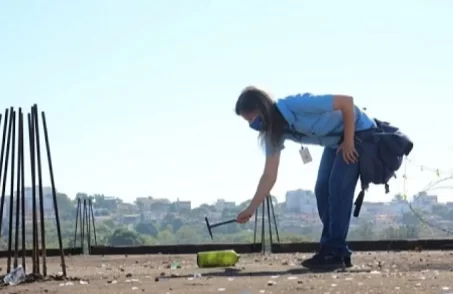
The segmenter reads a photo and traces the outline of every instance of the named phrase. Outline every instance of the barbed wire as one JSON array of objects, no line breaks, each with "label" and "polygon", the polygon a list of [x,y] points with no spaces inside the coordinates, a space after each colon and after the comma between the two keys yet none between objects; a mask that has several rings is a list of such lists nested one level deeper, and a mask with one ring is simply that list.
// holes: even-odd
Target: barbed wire
[{"label": "barbed wire", "polygon": [[[431,222],[426,220],[420,213],[416,211],[412,204],[409,200],[407,196],[407,183],[408,179],[407,174],[407,164],[409,163],[417,165],[421,170],[422,171],[431,171],[435,173],[437,177],[436,181],[431,181],[426,187],[418,192],[420,193],[427,192],[440,189],[453,189],[453,184],[450,186],[443,186],[439,187],[438,185],[445,182],[453,180],[453,173],[445,171],[437,168],[433,168],[422,165],[418,165],[412,161],[406,158],[405,163],[403,179],[403,199],[408,206],[413,215],[419,220],[421,224],[426,226],[431,229],[432,234],[434,234],[433,229],[443,232],[449,235],[453,235],[453,231],[443,228]],[[445,174],[447,175],[444,177],[440,177]]]}]

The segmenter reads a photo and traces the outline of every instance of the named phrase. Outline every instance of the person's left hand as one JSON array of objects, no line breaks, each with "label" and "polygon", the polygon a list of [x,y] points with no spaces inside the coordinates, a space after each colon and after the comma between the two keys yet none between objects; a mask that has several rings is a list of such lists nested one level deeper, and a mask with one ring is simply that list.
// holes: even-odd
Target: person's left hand
[{"label": "person's left hand", "polygon": [[254,210],[253,210],[249,208],[246,209],[240,213],[238,215],[236,219],[237,222],[241,224],[247,223],[251,217],[254,213]]},{"label": "person's left hand", "polygon": [[339,147],[337,151],[338,152],[342,151],[342,155],[344,160],[347,164],[352,163],[356,163],[359,157],[358,153],[355,148],[354,143],[354,139],[350,140],[352,141],[343,141],[341,145]]}]

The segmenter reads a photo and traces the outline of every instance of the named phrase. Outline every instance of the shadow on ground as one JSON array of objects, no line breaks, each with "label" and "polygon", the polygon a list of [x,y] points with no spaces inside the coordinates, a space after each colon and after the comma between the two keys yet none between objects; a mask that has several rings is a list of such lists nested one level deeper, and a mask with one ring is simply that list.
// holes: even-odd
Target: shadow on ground
[{"label": "shadow on ground", "polygon": [[[294,275],[330,273],[349,272],[360,272],[364,273],[372,271],[369,269],[351,269],[329,270],[311,270],[304,268],[299,268],[291,269],[280,271],[246,271],[241,269],[231,268],[227,268],[222,271],[214,271],[206,272],[201,275],[204,277],[254,277],[273,276],[277,276]],[[162,276],[159,278],[172,279],[191,278],[195,275],[174,275],[170,276]]]}]

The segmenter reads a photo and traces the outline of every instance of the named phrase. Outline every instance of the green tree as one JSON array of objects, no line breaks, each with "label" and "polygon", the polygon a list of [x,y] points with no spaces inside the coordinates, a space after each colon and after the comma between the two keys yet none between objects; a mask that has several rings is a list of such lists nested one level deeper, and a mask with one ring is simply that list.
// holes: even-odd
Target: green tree
[{"label": "green tree", "polygon": [[169,224],[172,228],[172,232],[174,233],[178,231],[183,225],[184,224],[182,220],[178,217],[174,216],[176,215],[172,213],[168,213],[164,218],[161,223],[161,228],[167,228],[167,227]]},{"label": "green tree", "polygon": [[190,244],[199,243],[203,240],[206,235],[206,233],[202,231],[200,227],[192,226],[183,226],[176,232],[175,236],[175,240],[180,244]]},{"label": "green tree", "polygon": [[143,238],[136,232],[128,229],[122,228],[116,230],[115,231],[112,235],[109,240],[109,243],[113,246],[133,246],[142,245],[144,242]]},{"label": "green tree", "polygon": [[412,212],[407,212],[402,215],[401,221],[404,225],[413,226],[419,226],[420,224],[420,219]]},{"label": "green tree", "polygon": [[166,228],[168,229],[162,230],[158,233],[157,238],[156,238],[159,244],[163,245],[174,244],[175,238],[174,234],[172,233],[170,228]]},{"label": "green tree", "polygon": [[151,222],[140,222],[135,226],[135,230],[139,233],[145,235],[155,237],[158,235],[158,231],[154,224]]},{"label": "green tree", "polygon": [[376,236],[374,230],[374,226],[372,222],[363,222],[355,229],[350,232],[349,237],[352,240],[371,240],[375,239]]},{"label": "green tree", "polygon": [[57,202],[59,211],[59,215],[61,219],[70,219],[74,217],[75,217],[76,208],[75,204],[66,194],[62,193],[57,193],[56,198],[57,196]]}]

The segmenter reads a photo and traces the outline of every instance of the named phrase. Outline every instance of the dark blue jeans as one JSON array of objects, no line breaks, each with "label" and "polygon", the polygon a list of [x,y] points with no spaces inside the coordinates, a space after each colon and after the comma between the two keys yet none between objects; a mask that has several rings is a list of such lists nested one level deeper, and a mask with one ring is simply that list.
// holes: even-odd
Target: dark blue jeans
[{"label": "dark blue jeans", "polygon": [[322,157],[319,169],[315,190],[319,215],[323,224],[323,228],[320,243],[322,251],[338,254],[344,257],[348,257],[352,254],[347,245],[346,240],[349,228],[352,210],[354,195],[359,176],[359,163],[347,164],[344,160],[340,151],[337,155],[337,149],[331,148],[325,148]]}]

